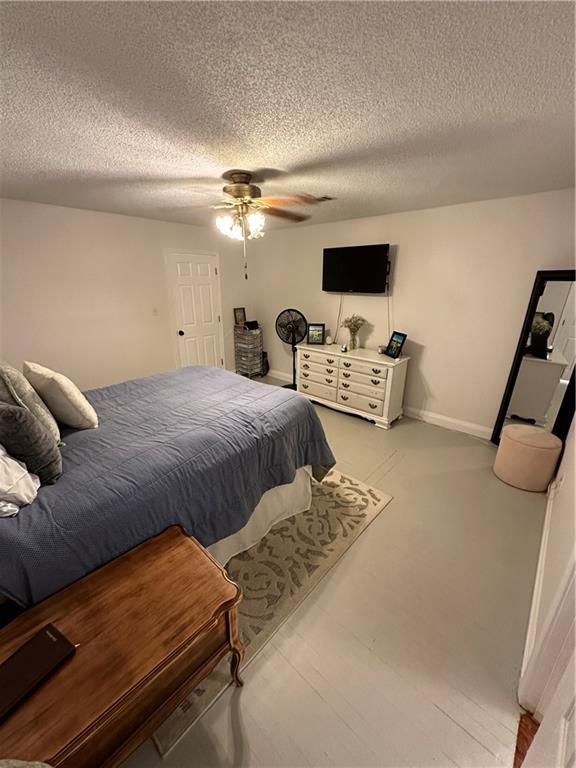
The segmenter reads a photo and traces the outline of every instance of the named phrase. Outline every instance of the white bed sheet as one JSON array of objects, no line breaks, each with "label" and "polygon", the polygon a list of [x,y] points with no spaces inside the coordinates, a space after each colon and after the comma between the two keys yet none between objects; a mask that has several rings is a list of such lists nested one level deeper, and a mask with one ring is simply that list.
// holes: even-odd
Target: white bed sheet
[{"label": "white bed sheet", "polygon": [[236,533],[211,545],[208,550],[217,561],[224,565],[235,555],[248,549],[262,539],[274,524],[295,514],[303,512],[309,509],[311,504],[311,479],[312,475],[310,466],[306,466],[297,470],[294,481],[290,484],[278,486],[266,492],[263,496],[246,525]]}]

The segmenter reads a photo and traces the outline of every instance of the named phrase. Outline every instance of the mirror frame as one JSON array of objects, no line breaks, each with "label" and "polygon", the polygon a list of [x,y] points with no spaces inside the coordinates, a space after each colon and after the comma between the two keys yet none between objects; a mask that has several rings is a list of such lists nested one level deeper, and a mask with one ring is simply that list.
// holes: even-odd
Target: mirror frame
[{"label": "mirror frame", "polygon": [[[576,269],[564,269],[562,270],[541,270],[537,272],[528,306],[506,386],[490,441],[498,445],[500,441],[500,434],[503,427],[508,409],[521,365],[531,328],[534,314],[547,283],[560,281],[574,282],[576,277]],[[572,374],[551,433],[557,435],[564,443],[574,414],[575,384],[574,369]]]}]

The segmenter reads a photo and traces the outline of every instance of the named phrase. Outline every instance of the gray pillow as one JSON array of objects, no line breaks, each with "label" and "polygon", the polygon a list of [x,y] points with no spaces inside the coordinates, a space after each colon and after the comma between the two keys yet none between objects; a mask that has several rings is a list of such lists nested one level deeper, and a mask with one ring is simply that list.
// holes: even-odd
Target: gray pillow
[{"label": "gray pillow", "polygon": [[42,484],[52,484],[62,475],[62,458],[56,440],[32,413],[24,407],[0,403],[0,441],[9,455],[25,464],[28,471],[38,476]]},{"label": "gray pillow", "polygon": [[23,407],[29,410],[53,436],[57,443],[60,441],[60,432],[56,421],[50,411],[30,383],[21,372],[6,363],[0,363],[0,402]]}]

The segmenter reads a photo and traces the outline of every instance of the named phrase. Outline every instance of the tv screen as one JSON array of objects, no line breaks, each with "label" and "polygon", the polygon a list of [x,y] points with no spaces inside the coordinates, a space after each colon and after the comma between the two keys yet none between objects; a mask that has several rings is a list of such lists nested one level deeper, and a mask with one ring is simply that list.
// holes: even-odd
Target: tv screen
[{"label": "tv screen", "polygon": [[376,244],[346,247],[325,248],[323,252],[323,266],[322,291],[343,293],[347,292],[358,293],[385,293],[387,285],[389,244]]}]

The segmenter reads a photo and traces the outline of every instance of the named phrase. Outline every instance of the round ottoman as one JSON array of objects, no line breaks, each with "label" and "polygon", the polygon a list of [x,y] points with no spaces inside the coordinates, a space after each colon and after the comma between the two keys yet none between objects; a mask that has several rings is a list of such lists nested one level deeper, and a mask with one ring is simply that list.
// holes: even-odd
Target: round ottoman
[{"label": "round ottoman", "polygon": [[527,491],[542,492],[546,490],[554,475],[555,470],[562,447],[562,441],[554,435],[539,427],[524,425],[508,425],[503,428],[500,442],[494,466],[494,472],[496,476],[508,484]]}]

